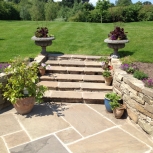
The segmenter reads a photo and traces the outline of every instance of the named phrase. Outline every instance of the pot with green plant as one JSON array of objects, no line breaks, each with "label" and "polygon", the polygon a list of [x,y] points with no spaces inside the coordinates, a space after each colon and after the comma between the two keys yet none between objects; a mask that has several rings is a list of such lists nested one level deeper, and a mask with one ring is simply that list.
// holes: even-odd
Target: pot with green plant
[{"label": "pot with green plant", "polygon": [[104,57],[104,56],[99,59],[99,60],[101,63],[102,68],[105,70],[109,68],[109,66],[110,58],[106,57]]},{"label": "pot with green plant", "polygon": [[35,36],[34,36],[30,39],[34,40],[36,45],[41,46],[42,50],[41,53],[42,55],[46,55],[47,54],[46,49],[46,47],[51,45],[52,44],[52,40],[56,39],[55,38],[54,36],[49,34],[49,31],[47,27],[38,27],[35,33]]},{"label": "pot with green plant", "polygon": [[112,73],[111,75],[111,70],[110,72],[107,68],[107,70],[104,70],[102,73],[103,76],[105,80],[105,84],[109,86],[111,85],[113,78]]},{"label": "pot with green plant", "polygon": [[118,27],[119,26],[115,27],[115,29],[108,34],[108,38],[103,41],[106,43],[107,43],[108,47],[113,49],[114,51],[115,52],[111,54],[111,58],[119,58],[118,50],[125,47],[125,43],[128,43],[129,41],[127,38],[127,37],[126,33],[128,32],[124,32],[124,28]]},{"label": "pot with green plant", "polygon": [[123,104],[119,103],[119,100],[115,99],[113,99],[110,103],[111,108],[113,111],[114,117],[118,119],[121,118],[124,112],[124,111],[126,108],[125,104]]},{"label": "pot with green plant", "polygon": [[39,103],[40,103],[43,97],[44,93],[47,89],[47,88],[41,85],[37,85],[37,84],[39,80],[37,73],[38,75],[38,64],[36,63],[32,63],[31,65],[27,65],[27,62],[20,59],[21,58],[17,58],[11,62],[9,67],[5,69],[5,73],[10,75],[7,78],[7,82],[5,86],[1,85],[0,87],[1,87],[3,93],[3,97],[5,98],[12,103],[15,108],[19,114],[25,114],[29,113],[32,109],[35,103],[35,101]]},{"label": "pot with green plant", "polygon": [[121,97],[117,94],[113,92],[109,92],[111,93],[107,93],[105,96],[104,103],[107,111],[112,113],[113,111],[111,107],[110,102],[116,101],[120,101],[121,99]]}]

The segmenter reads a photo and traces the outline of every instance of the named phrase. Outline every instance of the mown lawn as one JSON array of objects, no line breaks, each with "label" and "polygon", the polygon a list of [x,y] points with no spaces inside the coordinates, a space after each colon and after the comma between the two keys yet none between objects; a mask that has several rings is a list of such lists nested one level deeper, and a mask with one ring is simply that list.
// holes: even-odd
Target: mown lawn
[{"label": "mown lawn", "polygon": [[[6,62],[18,55],[20,55],[23,57],[34,57],[40,53],[41,49],[40,47],[35,45],[31,38],[34,34],[37,27],[43,25],[48,27],[50,34],[53,34],[56,38],[51,46],[47,47],[47,51],[52,52],[52,53],[57,52],[67,54],[75,54],[98,55],[108,55],[112,53],[112,49],[108,48],[106,43],[104,43],[104,39],[107,38],[108,33],[114,29],[114,23],[91,23],[57,22],[50,22],[20,21],[0,21],[0,62]],[[153,29],[153,21],[151,22],[143,22],[125,23],[123,27],[128,33],[128,38],[130,42],[126,44],[126,48],[120,49],[119,53],[123,56],[130,56],[137,61],[144,62],[153,62],[153,33],[152,35]]]}]

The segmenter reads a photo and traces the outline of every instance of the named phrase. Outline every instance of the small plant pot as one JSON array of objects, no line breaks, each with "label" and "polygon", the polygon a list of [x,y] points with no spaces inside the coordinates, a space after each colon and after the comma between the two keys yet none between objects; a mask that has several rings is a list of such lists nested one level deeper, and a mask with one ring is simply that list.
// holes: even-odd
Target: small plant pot
[{"label": "small plant pot", "polygon": [[35,103],[35,98],[33,97],[25,97],[27,98],[23,98],[17,99],[16,103],[14,104],[13,105],[17,112],[22,115],[29,113],[33,108]]},{"label": "small plant pot", "polygon": [[46,71],[44,68],[39,68],[40,75],[45,75]]},{"label": "small plant pot", "polygon": [[123,114],[125,109],[126,109],[126,106],[125,105],[121,105],[121,106],[114,109],[113,110],[114,117],[118,119],[122,117]]},{"label": "small plant pot", "polygon": [[106,98],[104,100],[105,107],[108,112],[113,113],[113,112],[110,105],[110,100]]},{"label": "small plant pot", "polygon": [[109,86],[111,85],[113,78],[112,76],[108,77],[104,77],[105,81],[105,84]]}]

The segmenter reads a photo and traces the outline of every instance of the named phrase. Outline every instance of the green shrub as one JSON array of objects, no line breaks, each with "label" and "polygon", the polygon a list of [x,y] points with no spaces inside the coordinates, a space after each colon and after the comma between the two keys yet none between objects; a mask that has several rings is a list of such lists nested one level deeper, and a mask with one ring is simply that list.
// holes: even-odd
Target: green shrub
[{"label": "green shrub", "polygon": [[141,71],[138,70],[134,72],[133,76],[139,80],[147,79],[148,77],[148,75]]}]

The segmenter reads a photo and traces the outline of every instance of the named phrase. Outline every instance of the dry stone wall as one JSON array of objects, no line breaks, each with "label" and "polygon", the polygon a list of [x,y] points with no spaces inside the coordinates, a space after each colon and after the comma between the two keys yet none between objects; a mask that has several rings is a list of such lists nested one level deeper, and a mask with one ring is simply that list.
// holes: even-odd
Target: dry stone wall
[{"label": "dry stone wall", "polygon": [[153,89],[152,89],[145,87],[143,82],[135,78],[130,74],[128,74],[124,71],[120,69],[120,67],[121,63],[119,59],[112,59],[111,62],[113,66],[114,69],[113,74],[114,74],[113,81],[113,91],[117,93],[121,96],[122,96],[123,101],[127,106],[127,111],[128,115],[130,118],[132,120],[137,124],[147,133],[152,136],[153,136]]}]

